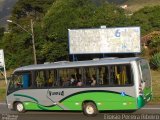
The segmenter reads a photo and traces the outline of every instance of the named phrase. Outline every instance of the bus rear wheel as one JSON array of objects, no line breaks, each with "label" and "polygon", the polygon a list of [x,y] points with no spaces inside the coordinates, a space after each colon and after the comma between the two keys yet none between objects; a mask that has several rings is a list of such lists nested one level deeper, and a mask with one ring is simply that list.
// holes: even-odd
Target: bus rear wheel
[{"label": "bus rear wheel", "polygon": [[95,116],[99,113],[98,112],[96,105],[92,102],[86,102],[88,103],[84,103],[83,106],[83,111],[84,115],[89,116]]},{"label": "bus rear wheel", "polygon": [[19,102],[16,102],[14,106],[15,110],[20,113],[24,113],[25,111],[25,109],[23,103]]}]

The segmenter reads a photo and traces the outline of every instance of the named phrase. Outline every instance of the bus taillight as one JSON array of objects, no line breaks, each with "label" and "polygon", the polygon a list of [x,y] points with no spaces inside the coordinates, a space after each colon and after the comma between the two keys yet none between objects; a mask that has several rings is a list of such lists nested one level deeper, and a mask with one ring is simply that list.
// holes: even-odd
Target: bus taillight
[{"label": "bus taillight", "polygon": [[142,84],[140,82],[139,87],[139,95],[143,95],[143,93]]}]

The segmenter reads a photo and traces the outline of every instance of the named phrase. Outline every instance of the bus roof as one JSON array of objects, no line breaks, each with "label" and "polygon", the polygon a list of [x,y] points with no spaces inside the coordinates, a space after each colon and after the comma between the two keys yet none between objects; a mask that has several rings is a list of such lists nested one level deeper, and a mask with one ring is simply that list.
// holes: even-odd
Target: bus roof
[{"label": "bus roof", "polygon": [[116,64],[121,64],[130,63],[132,61],[139,60],[137,59],[141,59],[143,58],[135,57],[131,57],[129,58],[103,58],[91,60],[83,61],[75,61],[71,62],[67,61],[61,61],[52,63],[44,64],[31,65],[20,67],[16,69],[15,69],[14,73],[17,72],[24,71],[39,70],[51,69],[64,68],[80,67],[83,66],[93,66],[102,65],[107,64],[105,65]]}]

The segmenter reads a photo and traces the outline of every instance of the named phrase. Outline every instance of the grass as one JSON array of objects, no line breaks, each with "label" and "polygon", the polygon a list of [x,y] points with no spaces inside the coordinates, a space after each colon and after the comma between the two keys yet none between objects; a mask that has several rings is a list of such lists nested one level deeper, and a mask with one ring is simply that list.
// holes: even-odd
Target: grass
[{"label": "grass", "polygon": [[5,81],[4,80],[0,80],[0,101],[4,101],[5,99],[6,87]]},{"label": "grass", "polygon": [[160,5],[160,0],[129,0],[124,3],[123,4],[123,5],[127,4],[125,5],[128,5],[127,11],[128,10],[132,12],[134,12],[146,6],[151,6]]},{"label": "grass", "polygon": [[150,101],[151,104],[154,103],[158,104],[156,103],[160,104],[160,71],[151,71],[152,77],[152,86],[153,94],[153,98],[151,102]]},{"label": "grass", "polygon": [[[6,86],[5,80],[1,80],[0,81],[0,101],[4,101],[5,100]],[[12,69],[7,71],[7,75],[8,77],[12,74],[13,70]],[[4,79],[4,77],[1,73],[0,75],[0,78],[3,78]]]},{"label": "grass", "polygon": [[1,89],[0,87],[0,101],[5,101],[5,100],[6,95],[5,97],[6,89]]}]

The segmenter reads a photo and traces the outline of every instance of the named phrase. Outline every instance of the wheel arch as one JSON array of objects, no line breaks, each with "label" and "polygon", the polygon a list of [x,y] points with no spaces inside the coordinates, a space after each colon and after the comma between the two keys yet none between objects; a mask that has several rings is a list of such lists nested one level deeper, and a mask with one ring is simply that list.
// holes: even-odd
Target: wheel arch
[{"label": "wheel arch", "polygon": [[84,105],[84,104],[90,102],[94,103],[98,111],[98,107],[95,101],[93,100],[84,100],[82,103],[82,110]]},{"label": "wheel arch", "polygon": [[23,102],[19,101],[14,101],[13,104],[13,108],[15,111],[15,108],[16,106],[15,107],[16,103],[22,103],[23,105]]}]

